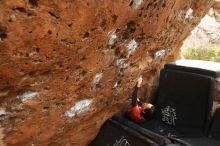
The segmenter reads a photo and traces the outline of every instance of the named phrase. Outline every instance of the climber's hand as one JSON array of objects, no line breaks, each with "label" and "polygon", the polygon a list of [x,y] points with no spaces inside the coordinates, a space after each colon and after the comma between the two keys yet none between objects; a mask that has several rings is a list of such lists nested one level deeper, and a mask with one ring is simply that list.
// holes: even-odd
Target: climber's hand
[{"label": "climber's hand", "polygon": [[142,81],[143,80],[142,77],[142,76],[138,78],[137,87],[141,87]]}]

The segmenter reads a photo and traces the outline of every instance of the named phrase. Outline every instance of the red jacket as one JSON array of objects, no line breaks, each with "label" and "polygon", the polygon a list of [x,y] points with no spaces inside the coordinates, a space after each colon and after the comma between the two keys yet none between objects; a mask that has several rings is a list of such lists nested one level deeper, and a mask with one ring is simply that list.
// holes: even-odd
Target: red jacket
[{"label": "red jacket", "polygon": [[137,105],[132,108],[133,109],[128,110],[127,114],[130,118],[136,122],[143,122],[145,120],[141,113],[142,113],[143,109],[141,106]]}]

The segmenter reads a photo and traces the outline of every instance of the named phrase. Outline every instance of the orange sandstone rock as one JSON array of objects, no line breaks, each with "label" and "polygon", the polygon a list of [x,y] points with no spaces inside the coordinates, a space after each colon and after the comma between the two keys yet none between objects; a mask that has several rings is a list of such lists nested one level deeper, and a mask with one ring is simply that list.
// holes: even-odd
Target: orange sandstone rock
[{"label": "orange sandstone rock", "polygon": [[156,87],[158,74],[164,63],[174,60],[179,56],[179,49],[183,41],[189,34],[192,28],[197,24],[207,11],[211,4],[212,0],[122,0],[18,0],[0,0],[0,106],[1,140],[0,144],[21,146],[30,145],[64,145],[83,146],[88,144],[96,135],[103,122],[112,115],[125,107],[138,77],[143,76],[143,87],[142,91],[143,97],[148,98]]}]

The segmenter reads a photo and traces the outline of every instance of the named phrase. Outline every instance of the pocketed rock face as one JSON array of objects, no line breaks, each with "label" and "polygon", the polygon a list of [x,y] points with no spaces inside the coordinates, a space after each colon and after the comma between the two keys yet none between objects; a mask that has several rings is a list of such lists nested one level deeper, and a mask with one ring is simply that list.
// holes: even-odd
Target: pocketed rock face
[{"label": "pocketed rock face", "polygon": [[216,21],[219,22],[220,22],[220,0],[215,0],[212,6],[213,7],[213,11],[211,15],[212,16],[214,16]]},{"label": "pocketed rock face", "polygon": [[0,0],[0,102],[1,116],[0,114],[2,142],[7,145],[65,145],[82,146],[86,145],[94,138],[103,122],[112,115],[125,107],[129,103],[128,99],[139,76],[143,75],[143,97],[148,98],[156,86],[159,71],[165,63],[177,59],[179,55],[179,47],[192,29],[206,13],[211,4],[212,0],[111,0],[82,0]]}]

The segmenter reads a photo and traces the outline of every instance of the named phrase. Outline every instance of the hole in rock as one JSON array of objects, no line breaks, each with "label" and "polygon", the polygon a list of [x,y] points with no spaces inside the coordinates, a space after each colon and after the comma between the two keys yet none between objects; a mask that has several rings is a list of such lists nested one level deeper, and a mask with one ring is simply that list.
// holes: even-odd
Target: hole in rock
[{"label": "hole in rock", "polygon": [[47,13],[51,14],[49,15],[55,18],[55,19],[59,19],[59,17],[54,13],[50,11]]},{"label": "hole in rock", "polygon": [[52,31],[50,30],[48,30],[48,34],[52,34]]},{"label": "hole in rock", "polygon": [[6,29],[4,26],[3,28],[0,24],[0,40],[3,40],[7,38]]},{"label": "hole in rock", "polygon": [[17,7],[12,9],[13,11],[17,11],[23,13],[27,13],[26,9],[22,7]]},{"label": "hole in rock", "polygon": [[29,0],[29,3],[34,7],[38,6],[38,1],[40,0]]},{"label": "hole in rock", "polygon": [[90,36],[90,33],[88,32],[86,32],[83,37],[84,38],[86,38]]}]

